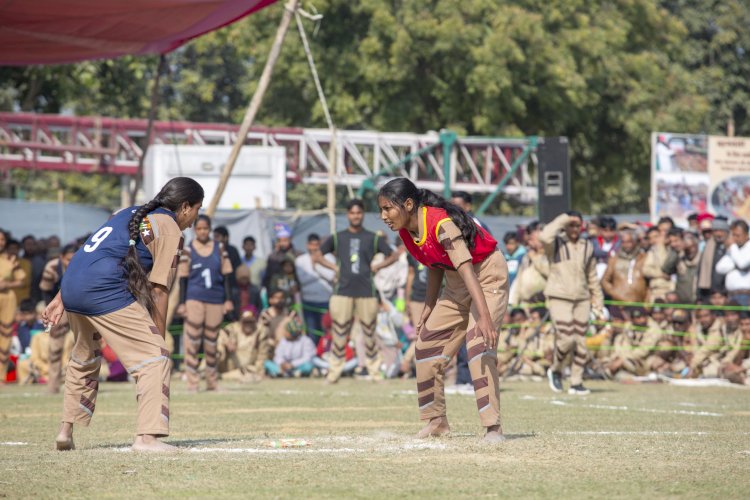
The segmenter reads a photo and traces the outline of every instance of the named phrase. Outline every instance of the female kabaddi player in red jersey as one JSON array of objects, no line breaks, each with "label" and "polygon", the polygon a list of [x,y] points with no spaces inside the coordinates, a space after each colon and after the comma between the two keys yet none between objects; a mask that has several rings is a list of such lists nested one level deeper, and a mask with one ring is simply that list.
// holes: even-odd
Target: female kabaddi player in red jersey
[{"label": "female kabaddi player in red jersey", "polygon": [[179,177],[169,181],[153,199],[144,205],[121,210],[101,226],[74,255],[64,275],[60,291],[43,313],[45,324],[56,324],[65,309],[76,340],[66,372],[62,425],[56,440],[57,450],[70,450],[74,448],[72,433],[74,424],[88,425],[95,410],[101,355],[99,340],[103,339],[115,352],[136,383],[138,409],[136,438],[132,448],[141,451],[166,451],[175,448],[156,439],[169,434],[169,400],[170,360],[164,337],[169,289],[173,283],[183,242],[182,231],[192,225],[198,215],[204,195],[203,189],[194,179]]},{"label": "female kabaddi player in red jersey", "polygon": [[[443,376],[445,368],[465,339],[478,410],[482,424],[486,429],[485,442],[503,442],[500,414],[497,360],[497,338],[508,303],[508,270],[503,254],[496,249],[497,242],[465,212],[430,191],[419,189],[408,179],[398,177],[381,187],[378,198],[381,218],[393,231],[397,231],[411,255],[429,268],[425,306],[417,325],[416,357],[418,400],[421,419],[428,422],[416,437],[423,438],[445,434],[450,431],[446,413]],[[438,293],[445,277],[446,285],[438,298]]]}]

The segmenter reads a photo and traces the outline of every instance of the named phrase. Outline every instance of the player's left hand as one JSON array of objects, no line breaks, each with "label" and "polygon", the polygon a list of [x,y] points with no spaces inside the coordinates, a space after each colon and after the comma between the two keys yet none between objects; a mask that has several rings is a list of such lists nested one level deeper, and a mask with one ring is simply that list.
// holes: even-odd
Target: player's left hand
[{"label": "player's left hand", "polygon": [[491,318],[487,317],[480,317],[475,326],[477,335],[483,337],[485,346],[488,351],[495,351],[497,348],[498,334],[492,322]]},{"label": "player's left hand", "polygon": [[224,314],[226,314],[234,311],[234,305],[232,301],[231,300],[227,300],[224,304]]}]

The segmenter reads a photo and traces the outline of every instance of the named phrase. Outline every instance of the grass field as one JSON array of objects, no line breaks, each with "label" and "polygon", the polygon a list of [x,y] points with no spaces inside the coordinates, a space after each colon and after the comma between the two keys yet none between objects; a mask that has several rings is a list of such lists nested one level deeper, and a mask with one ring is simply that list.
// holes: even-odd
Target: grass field
[{"label": "grass field", "polygon": [[[621,385],[614,383],[589,383],[594,392],[585,397],[552,394],[544,383],[505,382],[501,402],[507,443],[492,447],[482,445],[473,396],[448,395],[448,408],[453,430],[452,437],[419,442],[411,437],[418,429],[414,381],[394,381],[376,384],[346,379],[334,387],[317,380],[266,381],[252,386],[224,384],[225,393],[187,394],[183,383],[173,381],[170,442],[182,448],[178,453],[163,455],[138,454],[128,450],[134,428],[135,392],[130,384],[104,384],[100,390],[95,417],[90,428],[76,427],[76,451],[63,453],[51,450],[61,410],[61,398],[45,395],[43,387],[3,387],[0,392],[0,497],[85,498],[199,497],[288,498],[324,497],[381,498],[414,497],[527,497],[566,498],[639,497],[748,498],[750,490],[750,392],[742,389],[673,387],[665,385]],[[273,449],[268,441],[284,438],[301,438],[310,442],[303,448]]]}]

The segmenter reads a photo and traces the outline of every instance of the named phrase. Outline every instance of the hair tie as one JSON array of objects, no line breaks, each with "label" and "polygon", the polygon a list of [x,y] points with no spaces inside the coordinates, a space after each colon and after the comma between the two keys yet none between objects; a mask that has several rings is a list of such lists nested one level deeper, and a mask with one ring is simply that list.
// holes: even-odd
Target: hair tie
[{"label": "hair tie", "polygon": [[129,246],[134,246],[136,245],[136,241],[132,239],[130,239],[129,242]]}]

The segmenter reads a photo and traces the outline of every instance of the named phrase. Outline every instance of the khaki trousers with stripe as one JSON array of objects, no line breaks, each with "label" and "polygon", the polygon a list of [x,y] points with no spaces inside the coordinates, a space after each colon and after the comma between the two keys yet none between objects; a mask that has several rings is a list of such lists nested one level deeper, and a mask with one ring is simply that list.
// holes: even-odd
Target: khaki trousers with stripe
[{"label": "khaki trousers with stripe", "polygon": [[88,426],[95,410],[99,382],[98,377],[101,364],[101,353],[99,340],[103,338],[135,381],[137,396],[137,435],[167,436],[169,432],[169,394],[170,372],[169,354],[164,339],[148,313],[140,304],[134,303],[118,311],[98,316],[89,316],[68,312],[70,326],[76,336],[76,341],[66,370],[63,409],[63,422],[78,423]]},{"label": "khaki trousers with stripe", "polygon": [[5,382],[8,368],[9,352],[13,334],[13,325],[16,313],[17,302],[15,293],[10,289],[5,291],[0,291],[0,383]]},{"label": "khaki trousers with stripe", "polygon": [[194,300],[186,300],[186,307],[187,315],[184,326],[184,338],[185,360],[189,390],[197,390],[200,380],[198,354],[203,341],[205,360],[205,374],[207,389],[212,391],[218,387],[217,352],[217,346],[219,331],[224,316],[223,309],[223,304],[215,304],[202,302]]},{"label": "khaki trousers with stripe", "polygon": [[[421,419],[426,420],[446,415],[444,388],[445,369],[464,341],[467,347],[470,371],[475,392],[476,403],[482,425],[486,427],[501,425],[500,408],[499,377],[497,367],[497,351],[486,351],[483,338],[477,334],[475,326],[480,314],[457,271],[447,271],[445,288],[423,327],[416,342],[415,348],[419,411]],[[477,275],[495,327],[499,334],[508,302],[508,274],[506,261],[498,251],[473,267]]]},{"label": "khaki trousers with stripe", "polygon": [[49,365],[48,388],[48,392],[53,393],[59,392],[60,385],[62,378],[62,358],[67,334],[70,329],[67,313],[64,312],[58,323],[50,329],[49,352]]},{"label": "khaki trousers with stripe", "polygon": [[561,374],[565,367],[571,366],[571,385],[581,385],[584,367],[588,360],[588,352],[586,348],[585,336],[588,325],[591,304],[589,300],[570,301],[556,298],[548,298],[547,306],[555,328],[555,346],[551,371]]},{"label": "khaki trousers with stripe", "polygon": [[329,309],[332,321],[332,342],[329,360],[329,371],[327,376],[328,382],[336,382],[340,378],[345,362],[345,348],[349,339],[355,315],[360,322],[363,336],[367,370],[370,376],[376,376],[380,371],[381,362],[379,349],[375,336],[376,323],[379,303],[377,298],[365,297],[350,297],[339,295],[333,295],[330,300]]}]

